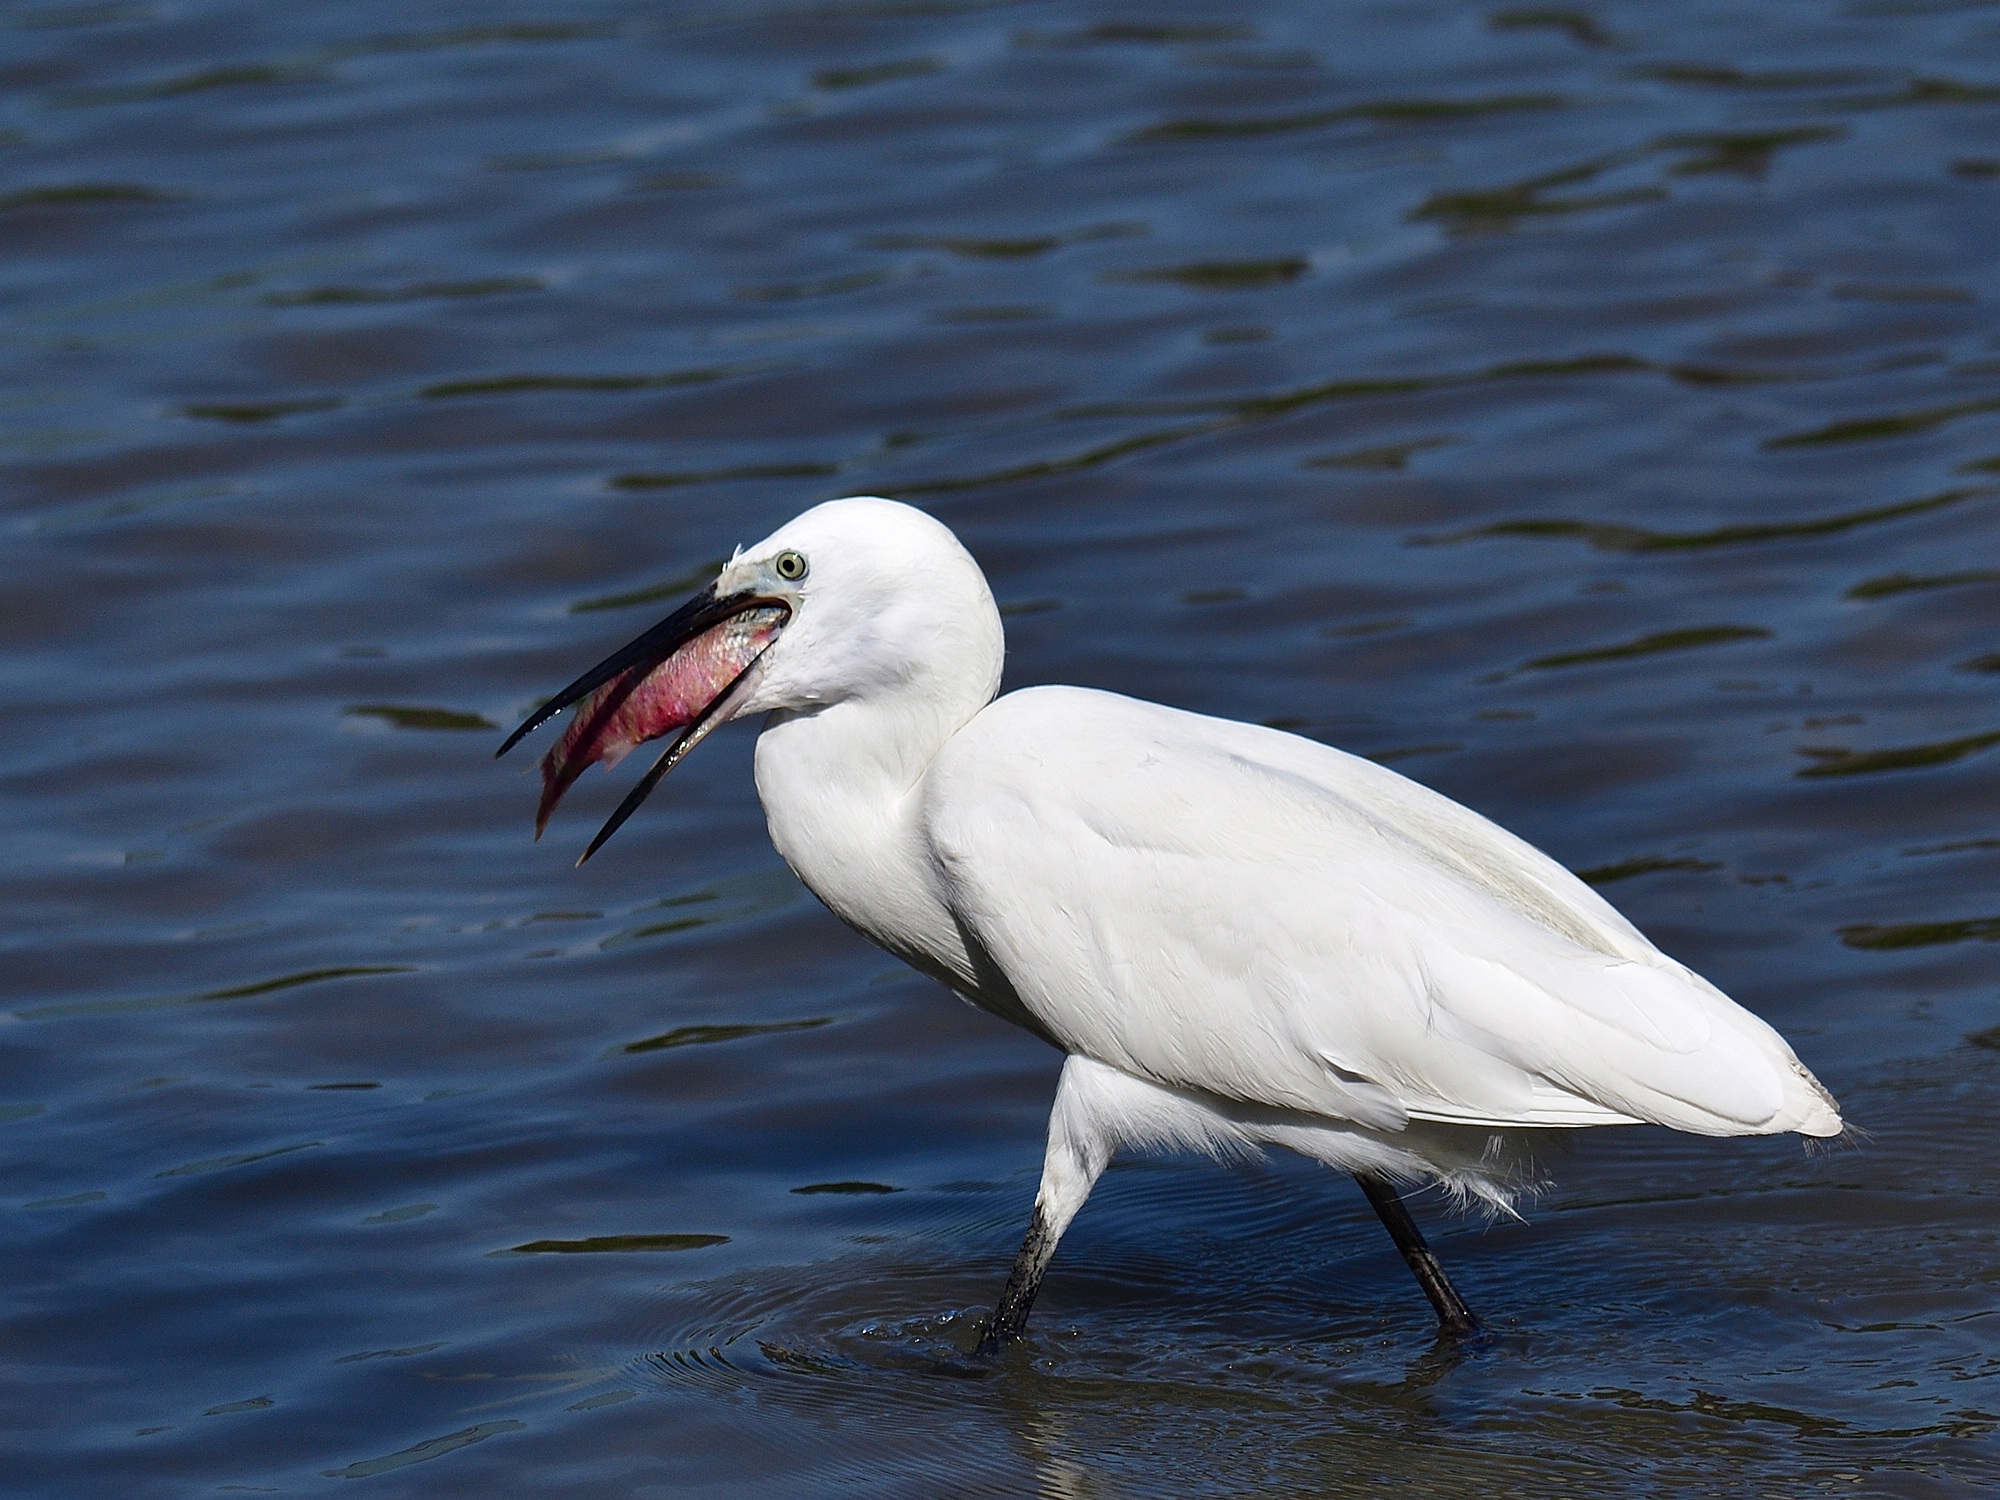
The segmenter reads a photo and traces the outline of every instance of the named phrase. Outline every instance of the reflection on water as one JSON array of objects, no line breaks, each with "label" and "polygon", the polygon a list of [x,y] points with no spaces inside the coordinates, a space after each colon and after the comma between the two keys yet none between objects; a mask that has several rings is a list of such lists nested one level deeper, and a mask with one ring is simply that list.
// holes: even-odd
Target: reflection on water
[{"label": "reflection on water", "polygon": [[[344,1479],[384,1494],[1960,1494],[1997,1480],[1993,1341],[2000,734],[2000,329],[1994,326],[1999,34],[1990,5],[1333,8],[1258,2],[1192,18],[1111,3],[494,7],[28,4],[1,16],[0,235],[8,269],[0,434],[6,524],[8,931],[0,1078],[10,1477],[24,1494],[294,1492]],[[1351,1184],[1300,1162],[1120,1161],[1063,1243],[1028,1341],[991,1366],[966,1356],[1022,1232],[1057,1060],[856,940],[806,896],[765,842],[742,730],[716,737],[586,870],[570,860],[627,783],[589,776],[544,843],[531,843],[534,777],[487,759],[503,727],[754,538],[819,498],[860,491],[917,500],[960,531],[1004,602],[1011,683],[1079,681],[1325,738],[1432,783],[1535,839],[1789,1036],[1866,1134],[1834,1151],[1613,1130],[1547,1142],[1555,1183],[1520,1225],[1417,1212],[1494,1337],[1452,1352]]]}]

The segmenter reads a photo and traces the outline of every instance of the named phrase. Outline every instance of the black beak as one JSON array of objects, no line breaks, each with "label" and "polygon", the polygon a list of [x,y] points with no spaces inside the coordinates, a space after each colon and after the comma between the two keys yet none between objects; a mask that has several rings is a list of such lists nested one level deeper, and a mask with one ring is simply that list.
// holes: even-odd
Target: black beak
[{"label": "black beak", "polygon": [[528,734],[605,683],[636,667],[641,675],[665,661],[684,644],[754,604],[777,604],[748,591],[720,598],[711,584],[659,623],[559,690],[518,726],[494,754],[496,759],[505,755]]},{"label": "black beak", "polygon": [[[528,733],[605,685],[625,677],[625,690],[593,711],[593,723],[616,713],[630,692],[650,673],[696,637],[748,609],[775,607],[790,615],[788,603],[747,590],[720,597],[712,584],[659,623],[562,688],[535,711],[502,744],[495,757],[503,756]],[[701,740],[736,711],[757,662],[753,657],[680,732],[643,778],[636,784],[577,861],[579,866],[588,860],[629,817],[663,779]],[[563,774],[544,761],[544,798],[538,820],[537,837],[561,792],[588,761]]]}]

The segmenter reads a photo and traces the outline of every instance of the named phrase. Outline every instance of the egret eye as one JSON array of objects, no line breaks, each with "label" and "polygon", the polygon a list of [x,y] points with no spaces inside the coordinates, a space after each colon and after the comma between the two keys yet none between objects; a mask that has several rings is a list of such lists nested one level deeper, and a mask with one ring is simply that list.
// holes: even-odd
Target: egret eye
[{"label": "egret eye", "polygon": [[778,554],[773,563],[773,568],[778,577],[789,582],[797,582],[807,576],[808,564],[806,559],[800,552],[788,550]]}]

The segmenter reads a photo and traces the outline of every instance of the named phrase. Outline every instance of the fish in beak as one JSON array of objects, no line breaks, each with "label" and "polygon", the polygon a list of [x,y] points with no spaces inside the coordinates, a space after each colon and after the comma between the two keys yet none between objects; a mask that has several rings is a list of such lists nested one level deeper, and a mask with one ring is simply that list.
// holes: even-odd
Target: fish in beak
[{"label": "fish in beak", "polygon": [[792,615],[787,602],[751,591],[719,596],[713,584],[662,621],[560,690],[525,720],[496,752],[500,757],[533,730],[573,704],[576,710],[561,736],[542,761],[543,787],[535,824],[538,839],[569,785],[593,762],[614,766],[640,743],[681,731],[590,843],[577,864],[587,861],[689,752],[749,699],[753,669]]}]

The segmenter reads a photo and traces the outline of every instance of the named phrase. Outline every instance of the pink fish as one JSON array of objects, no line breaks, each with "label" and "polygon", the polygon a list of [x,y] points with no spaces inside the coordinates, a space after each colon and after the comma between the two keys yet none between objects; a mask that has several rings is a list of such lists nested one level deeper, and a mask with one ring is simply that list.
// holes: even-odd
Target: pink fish
[{"label": "pink fish", "polygon": [[562,736],[542,760],[543,790],[537,813],[536,836],[540,836],[562,796],[582,772],[595,761],[613,768],[636,746],[694,724],[732,686],[774,640],[790,612],[781,605],[747,607],[689,640],[653,667],[634,666],[598,686],[579,701]]}]

